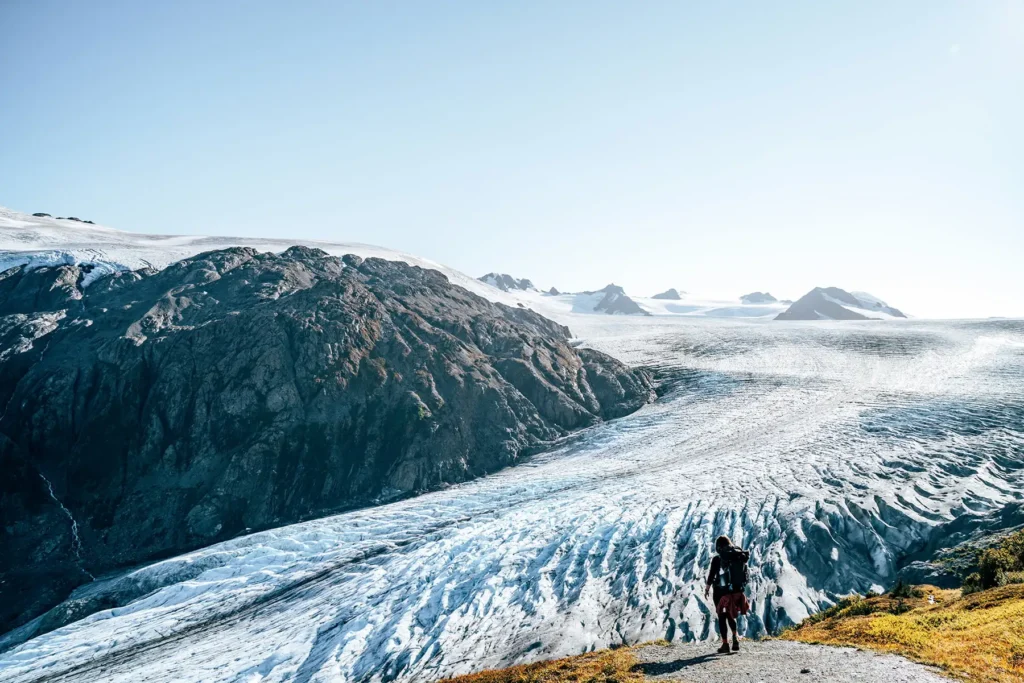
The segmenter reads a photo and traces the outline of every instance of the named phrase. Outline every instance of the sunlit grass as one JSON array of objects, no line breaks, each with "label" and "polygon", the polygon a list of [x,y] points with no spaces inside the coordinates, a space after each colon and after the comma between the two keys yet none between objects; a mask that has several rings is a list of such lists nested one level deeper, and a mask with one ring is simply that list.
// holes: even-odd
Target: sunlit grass
[{"label": "sunlit grass", "polygon": [[612,650],[604,650],[551,661],[516,666],[500,670],[490,670],[449,679],[443,683],[639,683],[644,680],[643,674],[633,670],[638,663],[632,648],[620,648]]},{"label": "sunlit grass", "polygon": [[[1024,681],[1024,585],[1016,584],[989,589],[961,597],[959,590],[941,590],[924,587],[923,597],[912,597],[899,601],[886,596],[850,599],[817,619],[811,620],[783,634],[783,638],[811,643],[854,646],[899,654],[923,663],[933,664],[967,680],[1006,683]],[[929,604],[926,596],[930,591],[937,603]]]}]

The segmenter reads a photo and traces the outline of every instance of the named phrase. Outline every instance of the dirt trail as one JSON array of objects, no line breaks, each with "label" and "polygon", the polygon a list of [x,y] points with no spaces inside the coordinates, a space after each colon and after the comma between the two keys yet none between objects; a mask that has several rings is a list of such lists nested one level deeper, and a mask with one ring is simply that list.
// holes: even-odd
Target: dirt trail
[{"label": "dirt trail", "polygon": [[638,649],[637,654],[648,681],[674,681],[690,683],[807,683],[825,681],[832,683],[945,683],[951,681],[935,669],[918,664],[898,656],[880,654],[856,649],[811,645],[787,641],[741,641],[741,652],[721,656],[714,651],[719,644],[678,644],[663,646],[652,645]]}]

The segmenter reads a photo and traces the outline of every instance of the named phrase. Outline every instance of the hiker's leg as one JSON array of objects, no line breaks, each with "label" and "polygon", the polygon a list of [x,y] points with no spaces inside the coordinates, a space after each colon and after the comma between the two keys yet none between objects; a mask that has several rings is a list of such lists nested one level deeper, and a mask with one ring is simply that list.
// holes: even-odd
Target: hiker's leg
[{"label": "hiker's leg", "polygon": [[737,622],[736,618],[729,616],[727,620],[728,624],[732,631],[734,640],[738,638],[738,633]]},{"label": "hiker's leg", "polygon": [[727,614],[719,612],[718,617],[719,630],[722,638],[722,644],[717,653],[726,654],[730,653],[730,647],[728,641],[728,635]]}]

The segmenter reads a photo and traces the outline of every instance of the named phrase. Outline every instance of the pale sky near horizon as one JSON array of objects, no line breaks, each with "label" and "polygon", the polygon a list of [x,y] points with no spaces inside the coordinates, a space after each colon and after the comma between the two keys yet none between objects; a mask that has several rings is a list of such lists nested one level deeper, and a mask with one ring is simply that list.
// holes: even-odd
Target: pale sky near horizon
[{"label": "pale sky near horizon", "polygon": [[144,232],[298,237],[379,244],[431,258],[474,275],[498,270],[564,290],[594,289],[612,282],[647,295],[669,288],[734,296],[757,289],[794,299],[817,285],[868,291],[916,316],[1023,316],[1024,305],[1024,0],[723,3],[566,1],[562,2],[67,2],[0,0],[0,205],[23,211],[82,216],[119,229]]}]

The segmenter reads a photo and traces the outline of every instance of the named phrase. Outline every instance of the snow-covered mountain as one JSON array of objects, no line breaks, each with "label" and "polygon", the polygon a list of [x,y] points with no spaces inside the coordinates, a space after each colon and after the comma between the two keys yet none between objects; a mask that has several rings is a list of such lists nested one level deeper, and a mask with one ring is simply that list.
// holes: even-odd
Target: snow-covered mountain
[{"label": "snow-covered mountain", "polygon": [[671,288],[667,290],[658,294],[654,295],[650,298],[658,300],[681,300],[681,296],[678,290]]},{"label": "snow-covered mountain", "polygon": [[150,267],[160,270],[170,264],[203,252],[235,246],[247,246],[262,251],[281,252],[294,245],[315,247],[334,255],[354,254],[364,258],[373,257],[402,262],[441,272],[453,283],[492,301],[515,306],[518,302],[501,291],[459,271],[429,260],[391,249],[359,243],[310,240],[186,235],[159,235],[129,232],[73,220],[31,215],[0,207],[0,272],[17,265],[39,266],[65,264],[89,264],[95,266],[84,282],[85,286],[102,275],[112,272]]},{"label": "snow-covered mountain", "polygon": [[584,294],[598,299],[593,307],[593,311],[598,313],[632,315],[650,315],[645,311],[631,298],[627,295],[622,287],[610,283],[602,289],[595,292],[585,292]]},{"label": "snow-covered mountain", "polygon": [[851,293],[836,287],[817,287],[790,305],[788,309],[778,315],[776,320],[857,320],[907,318],[905,314],[875,296],[861,292]]},{"label": "snow-covered mountain", "polygon": [[767,304],[776,303],[779,301],[768,292],[761,292],[759,291],[746,294],[740,297],[740,301],[745,304]]},{"label": "snow-covered mountain", "polygon": [[529,279],[517,279],[507,274],[491,272],[477,279],[481,281],[505,292],[512,290],[529,291],[537,289]]},{"label": "snow-covered mountain", "polygon": [[[761,304],[745,303],[738,299],[703,296],[678,292],[678,298],[670,297],[671,291],[648,297],[627,294],[620,286],[610,285],[602,290],[574,293],[561,292],[554,288],[542,294],[533,291],[511,290],[507,292],[494,291],[510,295],[524,306],[572,327],[575,314],[604,314],[611,313],[658,316],[678,316],[708,318],[770,319],[786,309],[788,302],[774,302]],[[624,300],[635,304],[635,308]]]}]

